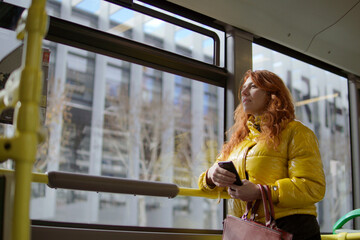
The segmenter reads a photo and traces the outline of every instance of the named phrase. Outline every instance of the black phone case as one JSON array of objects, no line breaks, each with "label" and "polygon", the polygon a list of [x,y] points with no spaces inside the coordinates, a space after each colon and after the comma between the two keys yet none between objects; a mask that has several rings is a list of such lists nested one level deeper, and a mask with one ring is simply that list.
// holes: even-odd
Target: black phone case
[{"label": "black phone case", "polygon": [[236,176],[236,182],[235,180],[234,184],[239,186],[243,185],[243,184],[237,171],[232,161],[224,161],[222,162],[218,162],[219,166],[235,174]]}]

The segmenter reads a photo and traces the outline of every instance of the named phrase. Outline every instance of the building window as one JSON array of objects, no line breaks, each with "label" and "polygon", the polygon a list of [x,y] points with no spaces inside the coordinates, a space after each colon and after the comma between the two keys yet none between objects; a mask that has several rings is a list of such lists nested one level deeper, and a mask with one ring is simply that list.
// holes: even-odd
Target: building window
[{"label": "building window", "polygon": [[67,75],[66,88],[67,96],[75,103],[86,106],[91,106],[92,104],[93,93],[94,73],[95,62],[93,58],[87,56],[83,56],[69,52],[67,62]]}]

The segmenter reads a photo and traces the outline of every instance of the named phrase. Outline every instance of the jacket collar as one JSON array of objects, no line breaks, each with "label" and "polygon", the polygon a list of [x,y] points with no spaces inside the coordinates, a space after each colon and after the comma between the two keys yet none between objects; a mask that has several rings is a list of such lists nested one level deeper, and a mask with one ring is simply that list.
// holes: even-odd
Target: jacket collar
[{"label": "jacket collar", "polygon": [[249,129],[249,136],[248,134],[249,139],[254,140],[259,136],[261,132],[260,131],[261,116],[253,117],[255,116],[251,115],[248,120],[247,123],[247,125]]}]

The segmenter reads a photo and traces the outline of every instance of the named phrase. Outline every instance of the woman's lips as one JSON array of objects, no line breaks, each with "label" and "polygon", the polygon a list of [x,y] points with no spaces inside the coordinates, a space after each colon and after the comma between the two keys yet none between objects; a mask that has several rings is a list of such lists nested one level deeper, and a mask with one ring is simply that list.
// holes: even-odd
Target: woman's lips
[{"label": "woman's lips", "polygon": [[243,103],[247,103],[250,102],[250,99],[244,98],[242,101]]}]

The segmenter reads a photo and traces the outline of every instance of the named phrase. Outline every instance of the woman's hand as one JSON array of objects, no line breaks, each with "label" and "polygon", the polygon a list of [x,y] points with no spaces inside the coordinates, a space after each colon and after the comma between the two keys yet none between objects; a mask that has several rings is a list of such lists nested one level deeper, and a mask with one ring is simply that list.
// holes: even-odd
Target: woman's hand
[{"label": "woman's hand", "polygon": [[259,199],[261,199],[261,193],[259,187],[255,184],[247,180],[242,180],[243,184],[244,185],[240,186],[232,184],[228,189],[228,194],[232,197],[230,198],[238,199],[249,202],[252,201]]},{"label": "woman's hand", "polygon": [[231,185],[236,181],[236,177],[235,174],[234,174],[229,171],[222,168],[217,164],[215,164],[208,170],[207,174],[207,178],[215,185],[219,187],[227,187]]}]

